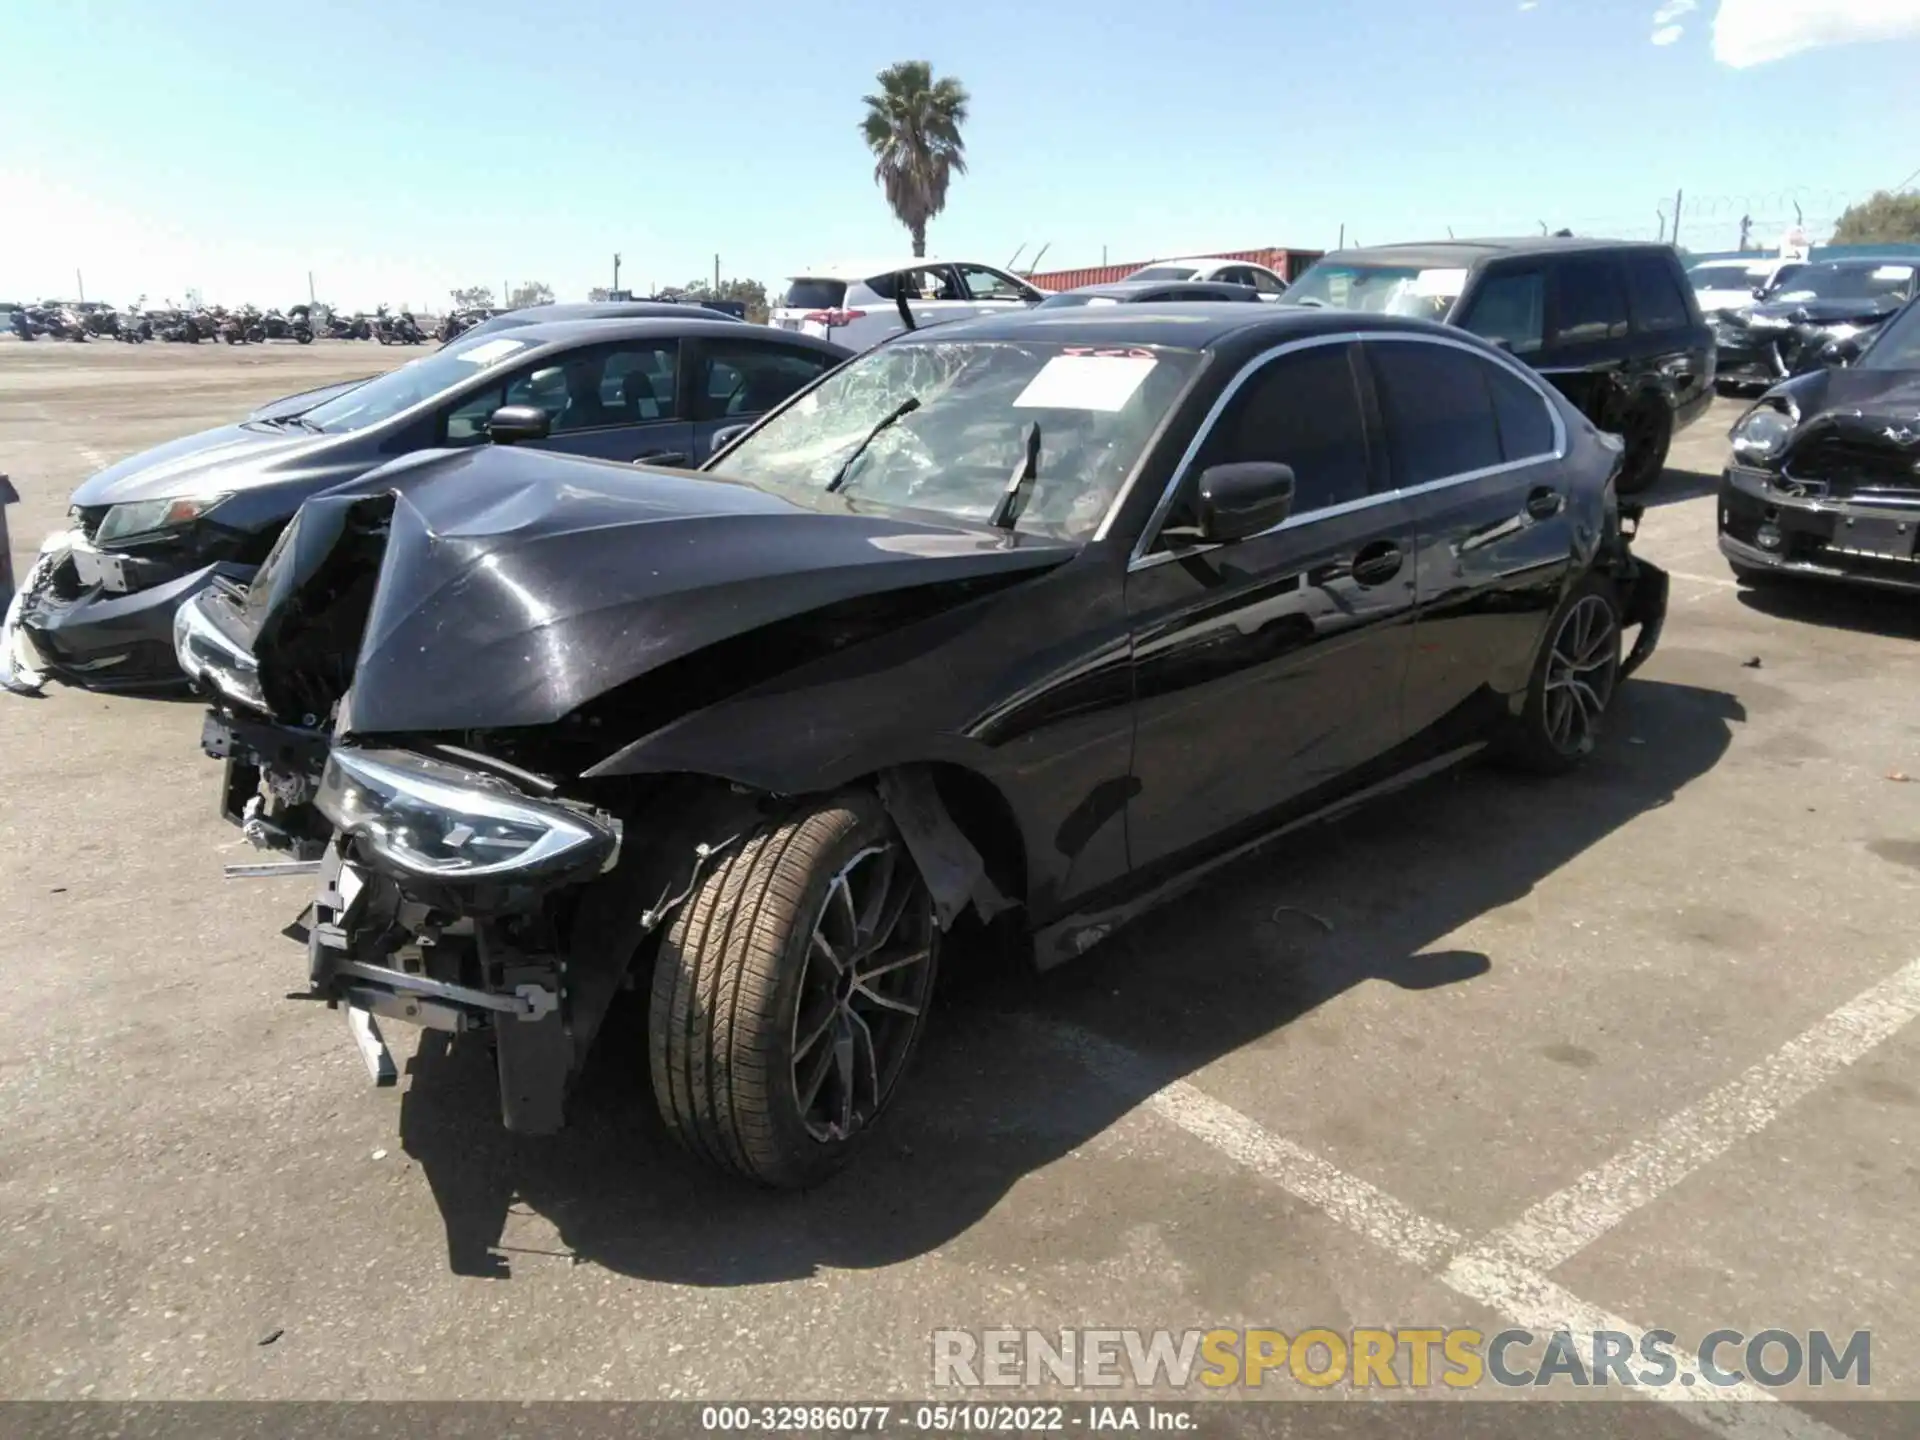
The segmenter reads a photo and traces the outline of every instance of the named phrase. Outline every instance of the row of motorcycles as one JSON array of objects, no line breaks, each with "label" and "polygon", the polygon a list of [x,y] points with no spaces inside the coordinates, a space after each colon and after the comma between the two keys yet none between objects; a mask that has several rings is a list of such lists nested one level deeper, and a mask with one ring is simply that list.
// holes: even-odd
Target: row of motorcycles
[{"label": "row of motorcycles", "polygon": [[304,345],[317,338],[363,340],[376,339],[382,344],[421,344],[428,336],[410,312],[391,313],[383,306],[373,314],[342,315],[323,306],[295,305],[284,313],[277,309],[261,312],[255,307],[146,310],[137,303],[121,311],[102,305],[31,305],[12,309],[9,322],[12,333],[21,340],[52,339],[82,343],[98,338],[138,344],[151,340],[179,343],[222,342],[230,344],[263,343],[269,340],[291,340]]}]

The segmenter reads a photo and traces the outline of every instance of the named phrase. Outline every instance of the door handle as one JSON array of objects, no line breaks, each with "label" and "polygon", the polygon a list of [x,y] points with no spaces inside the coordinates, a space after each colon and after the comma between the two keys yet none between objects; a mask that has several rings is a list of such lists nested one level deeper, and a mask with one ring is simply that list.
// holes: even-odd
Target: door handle
[{"label": "door handle", "polygon": [[1391,542],[1381,541],[1363,548],[1353,560],[1352,573],[1358,584],[1369,587],[1381,585],[1391,580],[1400,572],[1404,557],[1400,548]]},{"label": "door handle", "polygon": [[640,455],[633,460],[633,464],[652,464],[673,467],[686,465],[688,457],[684,452],[660,451]]},{"label": "door handle", "polygon": [[1564,507],[1564,498],[1559,491],[1543,486],[1530,490],[1525,505],[1526,513],[1537,520],[1548,520],[1558,515]]}]

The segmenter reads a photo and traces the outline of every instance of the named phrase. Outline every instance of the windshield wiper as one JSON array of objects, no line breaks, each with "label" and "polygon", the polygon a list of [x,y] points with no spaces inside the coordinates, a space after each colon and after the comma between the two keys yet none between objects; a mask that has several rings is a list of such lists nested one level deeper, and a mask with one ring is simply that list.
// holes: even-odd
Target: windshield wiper
[{"label": "windshield wiper", "polygon": [[322,427],[298,414],[262,417],[257,423],[282,428],[295,425],[315,433],[322,433]]},{"label": "windshield wiper", "polygon": [[866,435],[847,457],[825,488],[825,493],[836,493],[848,478],[852,467],[878,436],[906,415],[919,408],[921,403],[917,396],[909,396],[881,419]]},{"label": "windshield wiper", "polygon": [[1010,478],[989,520],[989,524],[1011,532],[1026,503],[1037,475],[1041,444],[1040,424],[1036,421],[1029,427],[1022,458]]}]

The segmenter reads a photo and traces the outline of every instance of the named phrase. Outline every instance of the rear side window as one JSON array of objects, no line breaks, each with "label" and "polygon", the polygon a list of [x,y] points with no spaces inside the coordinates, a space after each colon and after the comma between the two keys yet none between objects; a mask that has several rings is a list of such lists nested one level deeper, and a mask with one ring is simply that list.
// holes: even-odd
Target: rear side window
[{"label": "rear side window", "polygon": [[1407,488],[1499,465],[1503,456],[1492,396],[1483,373],[1489,363],[1451,346],[1414,342],[1377,342],[1367,344],[1386,428],[1395,487]]},{"label": "rear side window", "polygon": [[1674,265],[1656,252],[1633,252],[1625,257],[1624,264],[1635,323],[1641,331],[1656,332],[1687,328],[1693,320],[1681,289]]},{"label": "rear side window", "polygon": [[1232,462],[1269,461],[1288,465],[1294,470],[1296,486],[1293,514],[1301,515],[1366,496],[1369,488],[1369,455],[1363,416],[1347,345],[1322,345],[1278,357],[1243,383],[1221,416],[1202,450],[1198,468]]},{"label": "rear side window", "polygon": [[1503,342],[1512,354],[1525,355],[1538,351],[1542,345],[1544,330],[1544,282],[1540,271],[1497,273],[1486,277],[1480,283],[1462,327],[1486,339]]},{"label": "rear side window", "polygon": [[1493,400],[1503,458],[1510,462],[1550,455],[1554,449],[1554,428],[1547,401],[1523,380],[1494,362],[1475,362],[1480,364]]},{"label": "rear side window", "polygon": [[847,286],[845,282],[831,279],[803,278],[792,280],[780,304],[782,308],[805,309],[833,309],[841,306],[845,297]]},{"label": "rear side window", "polygon": [[1615,265],[1610,257],[1598,257],[1562,260],[1556,270],[1556,298],[1555,343],[1562,345],[1589,343],[1624,337],[1628,329],[1628,310]]}]

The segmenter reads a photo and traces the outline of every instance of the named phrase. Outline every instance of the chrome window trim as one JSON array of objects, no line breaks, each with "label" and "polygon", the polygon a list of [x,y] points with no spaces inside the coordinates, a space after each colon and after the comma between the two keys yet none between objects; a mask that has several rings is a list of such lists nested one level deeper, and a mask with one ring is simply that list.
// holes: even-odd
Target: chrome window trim
[{"label": "chrome window trim", "polygon": [[[1296,515],[1247,539],[1261,538],[1307,522],[1332,517],[1564,458],[1569,447],[1566,427],[1554,394],[1536,372],[1500,351],[1443,336],[1401,331],[1355,331],[1306,337],[1269,348],[1245,362],[1208,411],[1194,437],[1176,464],[1171,478],[1128,558],[1128,572],[1152,567],[1167,560],[1201,554],[1221,547],[1207,544],[1149,553],[1148,546],[1156,538],[1183,480],[1228,403],[1255,372],[1285,354],[1324,345],[1379,342],[1417,343],[1458,350],[1504,369],[1524,382],[1547,409],[1552,425],[1553,447],[1550,451],[1375,494]],[[1123,488],[1094,538],[1103,539],[1127,494]]]}]

